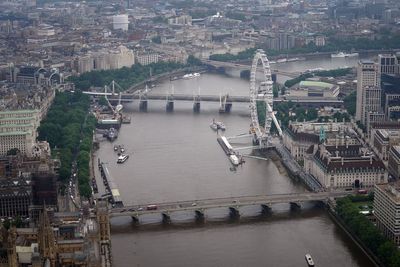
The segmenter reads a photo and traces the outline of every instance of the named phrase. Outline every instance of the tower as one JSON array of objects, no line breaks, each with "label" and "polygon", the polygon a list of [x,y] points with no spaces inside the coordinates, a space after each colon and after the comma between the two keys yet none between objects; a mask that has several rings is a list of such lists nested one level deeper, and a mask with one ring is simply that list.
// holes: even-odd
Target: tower
[{"label": "tower", "polygon": [[47,210],[44,204],[43,210],[40,215],[39,220],[38,241],[40,254],[44,260],[49,262],[51,267],[54,267],[56,264],[56,257],[57,249],[54,235],[53,228],[50,223]]},{"label": "tower", "polygon": [[366,60],[362,60],[358,62],[357,71],[357,92],[356,115],[356,120],[360,121],[364,125],[366,125],[368,118],[370,112],[381,112],[381,99],[380,76],[380,72],[379,65],[372,61]]}]

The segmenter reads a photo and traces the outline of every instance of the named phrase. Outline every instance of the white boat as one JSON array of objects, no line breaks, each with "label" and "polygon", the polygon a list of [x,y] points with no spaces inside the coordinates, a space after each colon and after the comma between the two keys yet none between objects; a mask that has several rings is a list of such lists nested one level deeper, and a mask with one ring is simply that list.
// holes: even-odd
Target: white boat
[{"label": "white boat", "polygon": [[341,58],[352,57],[356,57],[360,54],[356,53],[348,53],[340,52],[336,54],[331,54],[331,57],[334,58]]},{"label": "white boat", "polygon": [[234,166],[238,166],[240,162],[239,161],[238,157],[234,154],[231,154],[229,157],[229,158],[231,162]]},{"label": "white boat", "polygon": [[121,154],[118,158],[117,163],[124,163],[129,157],[129,155],[123,154]]},{"label": "white boat", "polygon": [[183,77],[183,79],[190,79],[198,77],[200,77],[200,73],[188,73],[190,74],[185,74]]},{"label": "white boat", "polygon": [[309,267],[314,267],[314,263],[312,258],[310,254],[306,254],[305,257],[307,263]]},{"label": "white boat", "polygon": [[122,153],[126,152],[125,151],[124,147],[120,147],[120,152]]},{"label": "white boat", "polygon": [[218,130],[218,126],[214,121],[210,124],[210,128],[214,130],[214,131]]},{"label": "white boat", "polygon": [[217,128],[223,131],[227,130],[226,129],[225,125],[221,122],[218,121],[214,123],[217,125]]}]

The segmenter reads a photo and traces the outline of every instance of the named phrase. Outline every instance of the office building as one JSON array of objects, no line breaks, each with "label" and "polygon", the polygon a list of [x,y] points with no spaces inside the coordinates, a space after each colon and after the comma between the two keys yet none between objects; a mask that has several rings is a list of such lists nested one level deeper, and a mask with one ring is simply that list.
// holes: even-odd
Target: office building
[{"label": "office building", "polygon": [[398,185],[382,184],[375,185],[374,204],[374,214],[377,220],[377,226],[383,233],[387,238],[393,241],[396,245],[400,245],[400,222],[399,218],[400,210],[400,189]]},{"label": "office building", "polygon": [[378,183],[383,183],[387,182],[388,176],[385,166],[381,160],[375,159],[371,153],[367,151],[360,145],[327,145],[321,144],[312,146],[306,151],[306,155],[304,158],[304,166],[305,170],[316,178],[325,188],[365,188],[372,187]]},{"label": "office building", "polygon": [[400,147],[399,145],[395,145],[391,147],[390,147],[388,155],[388,170],[392,177],[396,179],[400,179]]},{"label": "office building", "polygon": [[363,60],[359,62],[357,68],[357,95],[356,116],[356,120],[360,121],[363,125],[367,125],[368,115],[369,112],[381,112],[381,99],[380,78],[380,74],[379,65],[372,61]]}]

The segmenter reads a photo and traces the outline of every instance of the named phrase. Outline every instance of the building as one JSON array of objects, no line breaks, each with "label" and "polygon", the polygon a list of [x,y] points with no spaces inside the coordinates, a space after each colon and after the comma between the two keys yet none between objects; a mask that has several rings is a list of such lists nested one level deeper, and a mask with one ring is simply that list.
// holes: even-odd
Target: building
[{"label": "building", "polygon": [[380,159],[384,160],[388,160],[389,154],[389,150],[391,146],[400,144],[400,131],[396,130],[380,129],[378,129],[373,131],[374,132],[373,145],[374,151],[376,152]]},{"label": "building", "polygon": [[360,144],[355,134],[346,123],[340,122],[317,123],[307,122],[289,122],[289,126],[283,130],[283,144],[289,151],[296,160],[302,160],[310,146],[324,142],[331,145],[344,145],[346,144],[351,145]]},{"label": "building", "polygon": [[126,14],[122,14],[118,15],[114,15],[112,18],[113,24],[113,29],[116,30],[128,31],[129,22],[128,15]]},{"label": "building", "polygon": [[135,62],[135,56],[132,50],[122,45],[117,47],[89,52],[89,53],[75,57],[73,65],[76,72],[80,74],[91,71],[95,70],[99,70],[118,69],[124,67],[131,67]]},{"label": "building", "polygon": [[316,36],[315,39],[315,45],[318,46],[325,46],[326,42],[325,40],[325,36]]},{"label": "building", "polygon": [[388,176],[385,166],[382,161],[374,158],[372,154],[367,151],[360,145],[329,145],[321,144],[311,146],[306,152],[307,154],[304,158],[304,166],[305,170],[316,178],[325,188],[359,188],[372,187],[378,183],[383,183],[387,182]]},{"label": "building", "polygon": [[14,156],[0,157],[0,217],[15,217],[13,216],[29,217],[33,219],[37,218],[37,205],[40,210],[43,203],[53,207],[57,205],[57,181],[59,165],[57,161],[51,159],[50,154],[43,153],[35,157],[27,157],[20,154]]},{"label": "building", "polygon": [[183,16],[179,16],[171,18],[168,19],[168,24],[173,25],[187,25],[191,26],[192,24],[192,17],[188,15],[181,15]]},{"label": "building", "polygon": [[377,226],[383,233],[387,238],[393,241],[396,245],[400,246],[400,222],[399,218],[400,210],[400,189],[398,185],[384,184],[375,184],[374,204],[373,202],[374,209],[374,213],[377,222]]},{"label": "building", "polygon": [[29,217],[29,209],[33,202],[32,181],[30,175],[21,176],[13,178],[8,179],[0,178],[0,217],[5,218],[18,216],[25,217]]},{"label": "building", "polygon": [[148,65],[152,63],[157,63],[159,59],[159,55],[156,53],[140,53],[136,54],[136,59],[137,63],[141,64],[142,65]]},{"label": "building", "polygon": [[360,121],[363,125],[367,125],[368,113],[371,112],[381,112],[381,97],[380,78],[380,74],[379,65],[371,61],[363,60],[359,62],[357,68],[357,93],[356,116],[356,120]]},{"label": "building", "polygon": [[0,266],[14,267],[21,266],[30,266],[34,267],[47,266],[53,267],[58,266],[73,266],[90,267],[111,266],[111,262],[102,261],[103,254],[100,250],[99,234],[98,225],[93,214],[85,214],[78,212],[69,212],[61,213],[55,212],[46,206],[42,206],[37,227],[27,228],[11,228],[7,231],[0,229],[0,239],[8,240],[0,248]]},{"label": "building", "polygon": [[400,146],[398,145],[394,145],[396,146],[392,146],[389,150],[388,157],[388,170],[391,175],[396,179],[400,179]]},{"label": "building", "polygon": [[400,66],[399,61],[396,55],[392,54],[379,54],[378,57],[378,61],[381,74],[399,74],[400,72]]},{"label": "building", "polygon": [[36,142],[37,134],[37,129],[40,123],[39,112],[38,110],[8,110],[6,111],[0,111],[0,156],[6,155],[8,151],[15,148],[19,150],[22,154],[31,155],[33,150],[32,150]]},{"label": "building", "polygon": [[329,98],[337,98],[338,95],[340,91],[340,87],[338,85],[334,85],[329,83],[316,81],[301,81],[296,88],[291,88],[288,95],[286,96],[289,100],[290,98],[305,97],[323,97],[324,99]]}]

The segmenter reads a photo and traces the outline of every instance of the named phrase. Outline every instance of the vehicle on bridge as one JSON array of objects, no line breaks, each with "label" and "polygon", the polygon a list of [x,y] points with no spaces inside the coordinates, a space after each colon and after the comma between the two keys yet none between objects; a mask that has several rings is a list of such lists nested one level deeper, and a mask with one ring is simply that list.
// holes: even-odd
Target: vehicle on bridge
[{"label": "vehicle on bridge", "polygon": [[148,210],[157,210],[158,208],[158,206],[156,205],[149,205],[145,208]]}]

